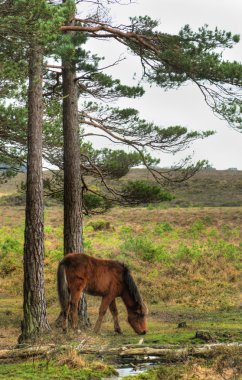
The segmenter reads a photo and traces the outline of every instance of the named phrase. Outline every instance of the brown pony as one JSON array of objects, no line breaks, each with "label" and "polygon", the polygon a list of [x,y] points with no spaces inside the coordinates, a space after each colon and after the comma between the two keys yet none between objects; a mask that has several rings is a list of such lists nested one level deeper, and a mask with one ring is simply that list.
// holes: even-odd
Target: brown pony
[{"label": "brown pony", "polygon": [[102,301],[99,310],[99,316],[95,325],[94,332],[99,332],[102,320],[109,306],[114,322],[114,331],[121,334],[121,330],[118,319],[118,313],[115,300],[116,297],[121,297],[127,309],[129,323],[137,334],[145,334],[147,330],[146,323],[146,319],[147,309],[143,302],[137,287],[129,270],[124,264],[116,261],[99,259],[82,254],[76,253],[70,253],[65,256],[63,260],[59,263],[57,275],[58,291],[59,299],[62,310],[63,320],[63,331],[67,331],[68,317],[70,311],[72,326],[76,330],[78,322],[78,307],[81,294],[84,290],[88,294],[102,297]]}]

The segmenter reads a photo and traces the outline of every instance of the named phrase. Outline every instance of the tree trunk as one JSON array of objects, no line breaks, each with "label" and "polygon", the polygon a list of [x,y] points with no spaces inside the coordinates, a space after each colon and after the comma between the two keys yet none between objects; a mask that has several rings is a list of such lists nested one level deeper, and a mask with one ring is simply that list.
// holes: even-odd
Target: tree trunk
[{"label": "tree trunk", "polygon": [[[78,112],[78,92],[76,78],[76,72],[75,63],[67,59],[62,59],[63,97],[63,126],[64,148],[64,255],[71,252],[82,253],[83,251],[82,224],[81,186],[81,172],[80,149],[79,119]],[[82,326],[89,326],[89,320],[87,314],[87,303],[85,295],[83,293],[79,305],[79,313],[80,321]]]},{"label": "tree trunk", "polygon": [[76,82],[75,68],[71,66],[68,62],[63,61],[63,123],[64,145],[64,254],[72,252],[80,253],[82,250],[82,228],[81,205],[81,189],[80,166],[80,140],[79,131],[78,108],[78,96]]},{"label": "tree trunk", "polygon": [[30,50],[29,65],[28,115],[28,147],[27,170],[26,206],[25,225],[24,262],[24,301],[23,305],[24,315],[22,323],[22,332],[19,341],[21,342],[25,340],[34,338],[45,330],[49,328],[46,313],[46,307],[44,289],[44,234],[43,211],[43,191],[42,168],[42,121],[43,117],[42,112],[43,107],[42,102],[42,48],[37,45],[33,45]]}]

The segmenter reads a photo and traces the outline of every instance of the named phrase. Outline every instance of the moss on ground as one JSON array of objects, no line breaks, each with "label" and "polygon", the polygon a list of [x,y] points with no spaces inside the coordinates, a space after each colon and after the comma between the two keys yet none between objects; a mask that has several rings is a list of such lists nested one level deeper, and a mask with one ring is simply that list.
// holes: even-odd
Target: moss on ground
[{"label": "moss on ground", "polygon": [[67,365],[61,365],[57,363],[50,361],[33,361],[29,362],[10,364],[1,364],[0,369],[0,379],[17,380],[25,380],[29,379],[34,380],[46,379],[50,380],[54,379],[67,380],[72,380],[76,379],[81,380],[96,380],[106,378],[112,376],[117,372],[110,366],[101,365],[95,368],[95,366],[88,368],[89,367],[83,368],[74,368]]}]

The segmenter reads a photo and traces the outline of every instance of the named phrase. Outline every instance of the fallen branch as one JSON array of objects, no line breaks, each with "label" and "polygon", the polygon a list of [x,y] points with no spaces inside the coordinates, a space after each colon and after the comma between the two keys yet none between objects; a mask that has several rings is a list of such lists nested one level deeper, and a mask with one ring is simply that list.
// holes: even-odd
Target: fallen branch
[{"label": "fallen branch", "polygon": [[47,355],[52,352],[56,349],[56,345],[48,345],[44,346],[36,346],[24,348],[8,349],[0,350],[0,360],[12,359],[19,358],[25,358],[38,356]]},{"label": "fallen branch", "polygon": [[229,344],[221,343],[208,344],[201,346],[192,347],[176,348],[171,348],[147,347],[143,347],[123,348],[119,355],[124,358],[130,357],[134,357],[143,356],[143,361],[170,361],[174,362],[184,360],[190,357],[209,357],[224,349],[231,348],[238,348],[242,350],[242,344],[236,342],[232,343],[227,343]]},{"label": "fallen branch", "polygon": [[45,356],[70,349],[76,350],[80,354],[85,355],[83,354],[111,355],[115,355],[120,358],[137,357],[142,357],[141,361],[159,361],[157,360],[166,361],[180,361],[190,357],[209,357],[216,353],[216,351],[221,351],[222,349],[235,348],[242,349],[242,344],[237,342],[232,343],[221,343],[207,344],[202,346],[178,348],[168,348],[159,346],[155,347],[148,347],[137,345],[138,346],[133,345],[128,347],[110,348],[99,350],[94,348],[82,347],[79,346],[75,347],[71,347],[68,345],[63,345],[59,346],[54,344],[42,346],[36,346],[20,348],[0,350],[0,361],[11,359],[21,359],[41,356]]}]

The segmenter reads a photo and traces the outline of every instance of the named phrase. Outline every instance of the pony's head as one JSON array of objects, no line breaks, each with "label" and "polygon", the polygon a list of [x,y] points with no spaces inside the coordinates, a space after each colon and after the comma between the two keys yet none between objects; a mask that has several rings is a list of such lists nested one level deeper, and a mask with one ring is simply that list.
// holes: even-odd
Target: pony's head
[{"label": "pony's head", "polygon": [[148,311],[147,312],[147,307],[143,303],[137,306],[139,307],[135,308],[136,309],[132,308],[128,309],[128,321],[131,326],[137,334],[141,335],[146,334],[147,330],[147,318],[146,318]]},{"label": "pony's head", "polygon": [[141,296],[132,276],[127,266],[124,265],[124,279],[126,286],[126,290],[128,297],[125,301],[125,297],[123,295],[123,299],[126,305],[128,313],[128,321],[131,326],[137,334],[146,334],[147,330],[147,322],[146,318],[147,314],[147,307],[143,302]]}]

